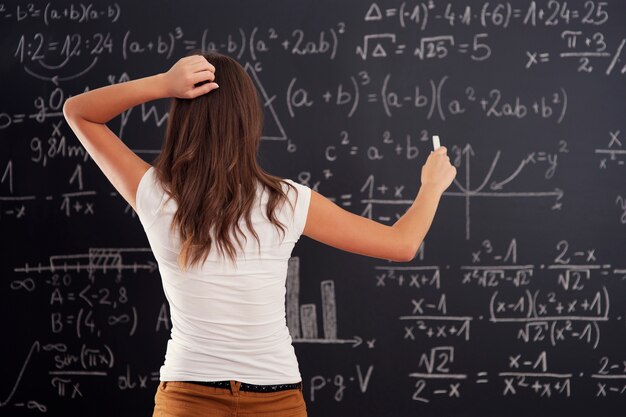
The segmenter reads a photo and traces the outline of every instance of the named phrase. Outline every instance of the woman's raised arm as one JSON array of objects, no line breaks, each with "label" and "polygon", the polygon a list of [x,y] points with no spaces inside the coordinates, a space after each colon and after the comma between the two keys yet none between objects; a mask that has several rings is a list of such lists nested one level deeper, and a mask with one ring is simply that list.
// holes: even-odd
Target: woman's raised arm
[{"label": "woman's raised arm", "polygon": [[456,175],[456,168],[450,164],[445,146],[431,153],[422,169],[420,190],[411,206],[393,226],[388,226],[345,210],[316,192],[312,192],[306,224],[303,234],[315,240],[345,251],[372,257],[402,262],[407,262],[414,258],[432,223],[441,195],[449,186]]},{"label": "woman's raised arm", "polygon": [[[168,97],[193,98],[211,91],[219,87],[215,82],[214,66],[201,56],[194,55],[182,58],[164,73],[99,88],[71,97],[64,102],[63,113],[68,124],[91,157],[121,196],[136,210],[136,195],[139,182],[150,166],[137,155],[113,132],[109,129],[106,123],[128,109],[144,102]],[[207,82],[202,85],[196,86],[199,82]]]}]

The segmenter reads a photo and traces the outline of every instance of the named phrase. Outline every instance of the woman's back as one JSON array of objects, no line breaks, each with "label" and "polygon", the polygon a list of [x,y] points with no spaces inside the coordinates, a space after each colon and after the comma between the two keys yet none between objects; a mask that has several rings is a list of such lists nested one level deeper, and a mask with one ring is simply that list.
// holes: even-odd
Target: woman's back
[{"label": "woman's back", "polygon": [[178,234],[171,232],[171,224],[177,205],[174,199],[168,199],[152,166],[145,174],[139,184],[137,192],[137,212],[159,266],[165,295],[169,303],[172,322],[171,338],[168,342],[165,361],[160,373],[161,381],[238,380],[261,385],[299,382],[301,378],[285,319],[285,283],[288,260],[295,244],[303,233],[311,194],[310,188],[288,180],[296,189],[284,187],[294,211],[288,202],[278,207],[276,213],[278,220],[286,226],[284,235],[265,217],[268,194],[259,186],[251,214],[252,224],[259,238],[260,247],[241,221],[247,240],[234,261],[224,260],[217,251],[211,251],[205,261],[185,271],[181,270],[177,262],[181,244]]},{"label": "woman's back", "polygon": [[[413,204],[391,227],[352,213],[305,186],[287,182],[265,172],[256,161],[262,127],[262,109],[253,82],[239,63],[220,54],[201,54],[182,58],[165,73],[97,89],[67,100],[63,108],[64,115],[92,157],[118,191],[138,213],[159,266],[173,326],[155,400],[154,415],[206,415],[208,411],[228,415],[306,416],[300,375],[285,318],[285,283],[288,260],[294,245],[301,235],[349,252],[396,261],[413,260],[433,220],[440,197],[457,174],[443,146],[431,153],[421,172],[421,186]],[[136,155],[102,124],[129,108],[150,99],[173,97],[164,143],[152,166]],[[259,193],[259,183],[270,194]],[[237,229],[243,233],[244,241],[240,241]]]}]

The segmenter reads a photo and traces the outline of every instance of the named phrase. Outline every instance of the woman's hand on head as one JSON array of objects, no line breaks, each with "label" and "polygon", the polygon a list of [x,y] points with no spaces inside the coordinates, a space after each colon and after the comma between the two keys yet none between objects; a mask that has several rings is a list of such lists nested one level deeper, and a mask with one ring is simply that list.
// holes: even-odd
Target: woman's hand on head
[{"label": "woman's hand on head", "polygon": [[207,93],[219,87],[215,81],[215,68],[207,59],[200,55],[193,55],[179,59],[167,72],[161,74],[165,90],[167,93],[168,97],[191,99]]}]

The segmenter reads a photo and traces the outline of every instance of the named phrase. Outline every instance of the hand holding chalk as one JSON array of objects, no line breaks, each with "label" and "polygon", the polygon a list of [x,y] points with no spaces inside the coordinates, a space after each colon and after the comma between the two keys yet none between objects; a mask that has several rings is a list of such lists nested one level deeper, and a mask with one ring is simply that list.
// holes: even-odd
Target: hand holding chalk
[{"label": "hand holding chalk", "polygon": [[421,179],[422,184],[432,188],[438,192],[442,193],[450,186],[456,175],[456,168],[450,163],[450,159],[447,155],[447,150],[445,146],[441,146],[438,135],[434,135],[432,139],[434,151],[431,152],[425,164],[422,168]]}]

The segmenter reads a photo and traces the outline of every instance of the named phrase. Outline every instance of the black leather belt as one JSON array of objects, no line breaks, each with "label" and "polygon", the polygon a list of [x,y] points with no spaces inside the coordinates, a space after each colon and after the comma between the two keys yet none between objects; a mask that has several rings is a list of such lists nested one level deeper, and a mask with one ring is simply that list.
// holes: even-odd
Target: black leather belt
[{"label": "black leather belt", "polygon": [[[244,383],[242,382],[240,386],[240,391],[263,392],[273,392],[294,389],[301,389],[301,382],[297,383],[288,384],[270,385],[257,385]],[[211,387],[231,389],[230,381],[185,381],[187,382]]]}]

